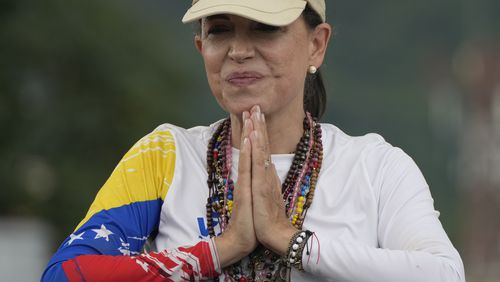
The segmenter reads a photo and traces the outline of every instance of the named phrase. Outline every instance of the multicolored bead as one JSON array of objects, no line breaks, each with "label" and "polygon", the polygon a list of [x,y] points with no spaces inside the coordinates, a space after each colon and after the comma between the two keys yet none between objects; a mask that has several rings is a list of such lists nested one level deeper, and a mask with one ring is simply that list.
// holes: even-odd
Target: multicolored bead
[{"label": "multicolored bead", "polygon": [[[304,132],[296,148],[292,164],[282,185],[283,198],[288,216],[291,222],[297,229],[301,229],[307,210],[311,206],[317,181],[323,158],[323,153],[321,125],[307,113],[303,123]],[[230,220],[234,204],[234,184],[231,178],[232,155],[231,134],[231,123],[229,117],[218,126],[208,144],[207,157],[207,167],[209,195],[206,206],[207,221],[209,236],[216,236],[214,228],[216,224],[220,224],[221,232],[225,230]],[[258,248],[250,255],[250,263],[251,273],[244,273],[243,269],[249,266],[244,267],[241,262],[225,269],[224,273],[232,281],[238,281],[242,282],[258,280],[274,280],[280,276],[280,257],[269,250]]]}]

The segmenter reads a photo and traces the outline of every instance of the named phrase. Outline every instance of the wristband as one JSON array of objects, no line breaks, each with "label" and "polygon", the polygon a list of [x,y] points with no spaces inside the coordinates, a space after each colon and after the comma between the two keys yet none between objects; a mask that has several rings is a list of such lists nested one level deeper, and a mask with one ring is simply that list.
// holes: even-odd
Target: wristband
[{"label": "wristband", "polygon": [[285,265],[290,269],[292,266],[299,270],[303,272],[304,270],[302,263],[302,258],[303,252],[307,244],[308,239],[313,235],[313,232],[306,230],[300,230],[293,235],[289,243],[286,254],[284,258]]}]

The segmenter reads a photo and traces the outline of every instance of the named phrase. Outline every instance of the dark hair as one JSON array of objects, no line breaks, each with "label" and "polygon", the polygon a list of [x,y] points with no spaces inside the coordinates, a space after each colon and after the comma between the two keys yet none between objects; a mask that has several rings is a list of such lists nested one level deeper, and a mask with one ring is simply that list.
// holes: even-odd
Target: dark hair
[{"label": "dark hair", "polygon": [[[325,111],[326,107],[326,91],[322,76],[319,70],[314,74],[307,73],[305,81],[304,94],[304,110],[311,113],[311,115],[319,120],[323,115]],[[323,22],[320,16],[308,5],[307,5],[302,14],[303,17],[306,23],[309,28],[313,29],[317,26]]]}]

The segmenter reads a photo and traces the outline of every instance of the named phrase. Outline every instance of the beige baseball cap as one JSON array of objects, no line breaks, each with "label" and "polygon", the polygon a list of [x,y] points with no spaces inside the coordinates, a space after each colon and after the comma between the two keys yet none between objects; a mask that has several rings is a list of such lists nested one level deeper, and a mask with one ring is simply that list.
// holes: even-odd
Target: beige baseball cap
[{"label": "beige baseball cap", "polygon": [[324,23],[326,19],[326,7],[325,0],[193,0],[191,8],[187,11],[182,20],[183,23],[191,22],[209,16],[219,14],[231,14],[244,17],[262,23],[277,26],[282,26],[290,24],[299,17],[307,4],[319,15]]}]

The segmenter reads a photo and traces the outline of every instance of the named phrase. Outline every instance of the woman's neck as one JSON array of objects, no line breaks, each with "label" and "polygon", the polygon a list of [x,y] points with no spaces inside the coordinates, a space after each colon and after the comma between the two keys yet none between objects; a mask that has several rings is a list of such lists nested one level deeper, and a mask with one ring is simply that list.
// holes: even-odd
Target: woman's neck
[{"label": "woman's neck", "polygon": [[[300,114],[286,115],[281,115],[277,114],[273,115],[265,115],[270,149],[272,154],[288,154],[294,152],[299,141],[303,134],[303,122],[305,115],[302,111]],[[238,116],[231,114],[232,146],[238,149],[240,148],[242,126],[243,124],[241,115]]]}]

